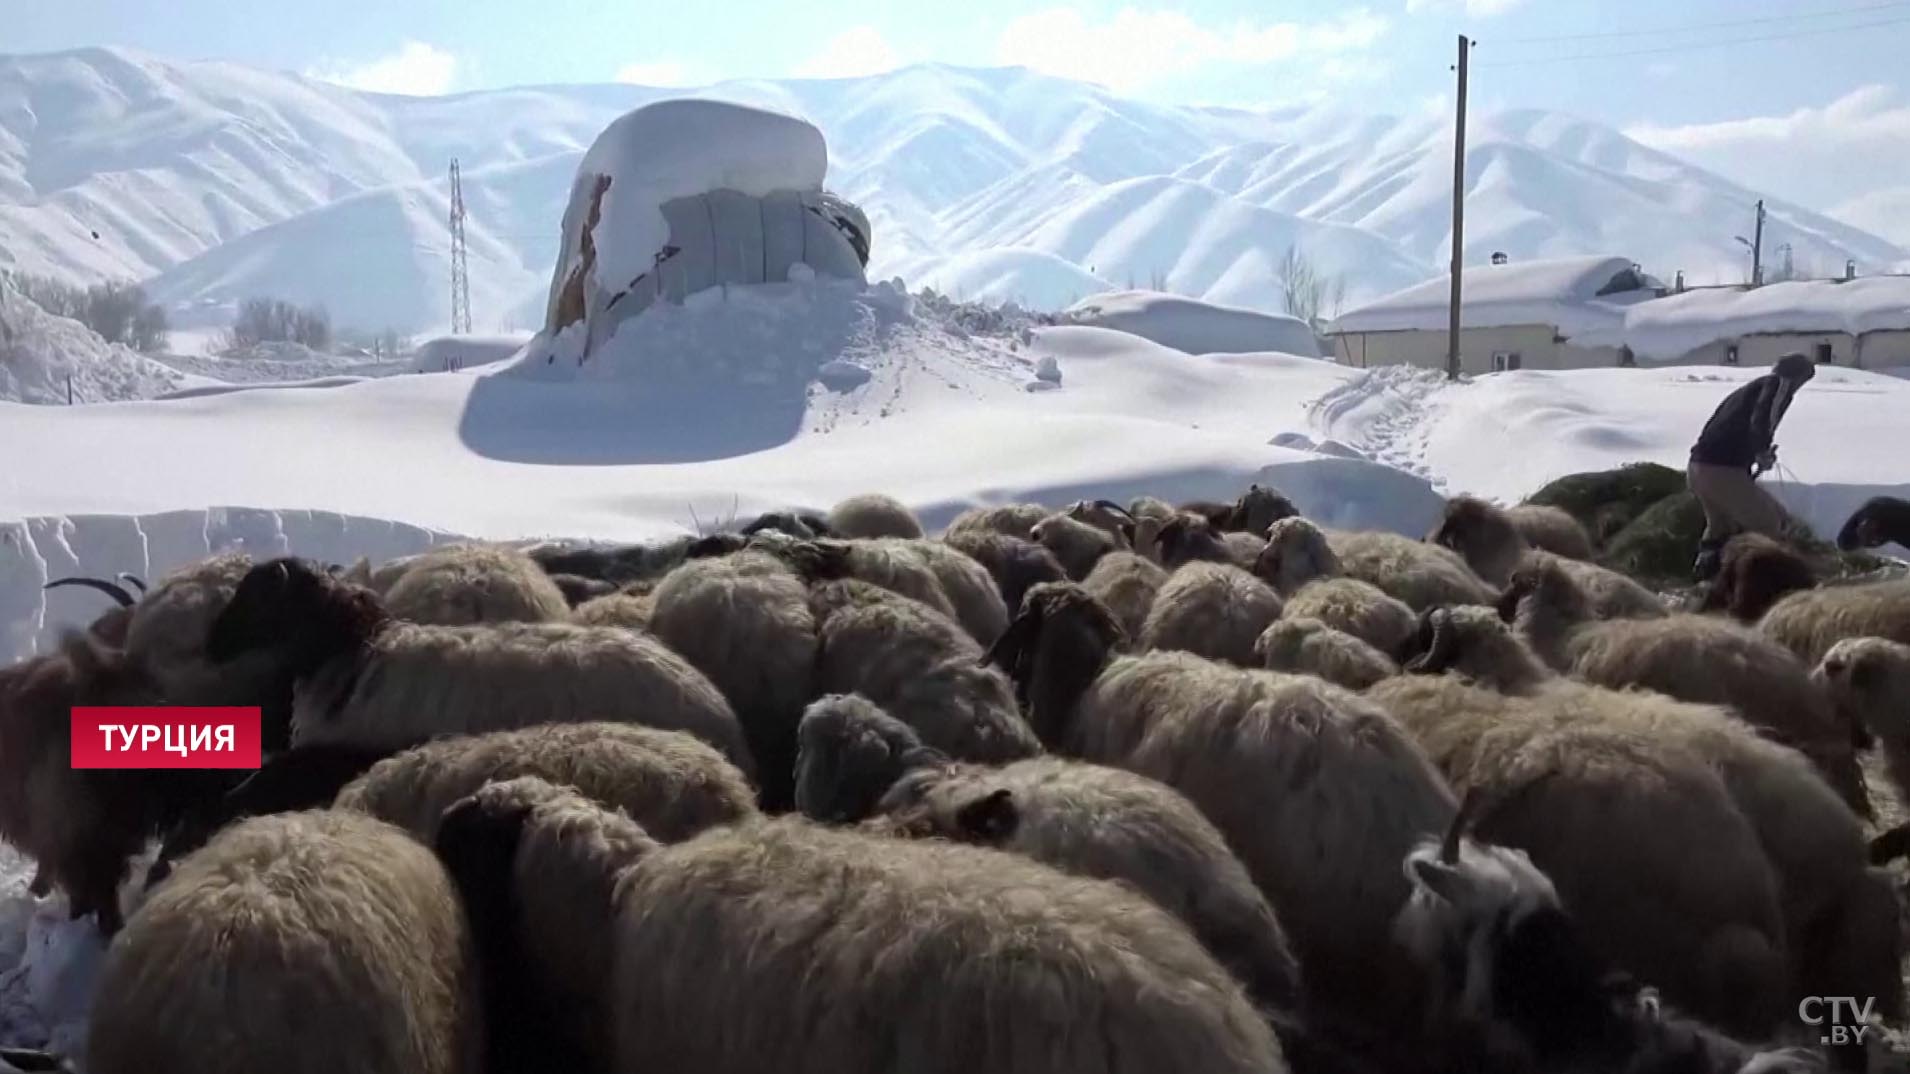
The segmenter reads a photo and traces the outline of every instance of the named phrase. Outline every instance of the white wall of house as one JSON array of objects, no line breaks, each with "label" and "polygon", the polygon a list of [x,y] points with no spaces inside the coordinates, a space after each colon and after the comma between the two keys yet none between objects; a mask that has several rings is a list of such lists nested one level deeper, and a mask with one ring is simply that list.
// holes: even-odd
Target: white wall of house
[{"label": "white wall of house", "polygon": [[1830,347],[1830,362],[1839,366],[1869,369],[1889,369],[1910,366],[1910,330],[1872,331],[1856,338],[1844,332],[1754,334],[1710,343],[1671,361],[1649,363],[1655,365],[1737,365],[1749,367],[1769,367],[1786,353],[1801,352],[1817,361],[1821,356],[1820,347]]},{"label": "white wall of house", "polygon": [[[1461,371],[1469,375],[1497,371],[1501,366],[1496,356],[1516,357],[1516,368],[1547,370],[1608,367],[1619,365],[1619,353],[1616,347],[1585,347],[1559,338],[1551,325],[1462,328],[1460,345]],[[1334,358],[1341,364],[1360,368],[1403,364],[1442,370],[1446,368],[1448,339],[1447,331],[1404,330],[1385,332],[1345,332],[1332,337]]]}]

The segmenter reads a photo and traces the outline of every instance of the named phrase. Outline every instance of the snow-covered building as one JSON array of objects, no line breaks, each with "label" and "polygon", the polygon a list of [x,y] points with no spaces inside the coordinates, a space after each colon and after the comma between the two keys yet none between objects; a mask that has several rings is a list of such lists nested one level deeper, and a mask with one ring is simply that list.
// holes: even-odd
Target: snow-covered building
[{"label": "snow-covered building", "polygon": [[870,227],[862,210],[822,189],[828,159],[822,132],[803,119],[769,110],[715,100],[684,98],[654,102],[616,119],[597,137],[580,164],[563,219],[563,245],[550,288],[544,330],[552,338],[582,320],[585,326],[581,355],[588,356],[624,321],[660,301],[675,302],[717,285],[776,283],[807,272],[862,281],[869,254]]},{"label": "snow-covered building", "polygon": [[1308,323],[1294,316],[1236,308],[1156,291],[1120,291],[1089,296],[1057,315],[1062,323],[1108,328],[1147,338],[1160,345],[1191,354],[1276,352],[1312,358],[1321,357],[1320,341]]},{"label": "snow-covered building", "polygon": [[[1570,369],[1622,365],[1622,334],[1628,309],[1661,296],[1664,287],[1626,257],[1588,256],[1465,267],[1462,279],[1460,358],[1463,373],[1482,373],[1510,369]],[[1327,327],[1336,361],[1356,367],[1399,365],[1444,368],[1447,362],[1451,276],[1446,273],[1344,313]]]},{"label": "snow-covered building", "polygon": [[1802,352],[1822,363],[1877,370],[1910,367],[1910,276],[1877,276],[1842,280],[1791,281],[1760,286],[1695,289],[1637,305],[1626,312],[1624,337],[1641,364],[1770,366],[1786,352]]}]

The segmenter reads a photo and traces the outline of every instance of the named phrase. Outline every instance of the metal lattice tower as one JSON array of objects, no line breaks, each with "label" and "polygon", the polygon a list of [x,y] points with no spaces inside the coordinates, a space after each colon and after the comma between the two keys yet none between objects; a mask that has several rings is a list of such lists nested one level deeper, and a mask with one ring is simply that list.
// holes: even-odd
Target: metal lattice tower
[{"label": "metal lattice tower", "polygon": [[451,246],[452,333],[457,334],[468,334],[472,331],[469,295],[465,227],[466,212],[462,194],[458,159],[453,158],[450,163],[450,200],[449,223]]}]

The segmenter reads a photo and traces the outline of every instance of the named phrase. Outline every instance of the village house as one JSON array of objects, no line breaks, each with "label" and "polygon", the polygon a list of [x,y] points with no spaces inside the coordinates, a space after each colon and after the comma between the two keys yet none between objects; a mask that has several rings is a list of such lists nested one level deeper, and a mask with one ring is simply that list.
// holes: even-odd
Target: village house
[{"label": "village house", "polygon": [[1910,276],[1897,275],[1831,280],[1790,281],[1765,285],[1694,289],[1635,306],[1627,311],[1623,336],[1639,364],[1769,366],[1787,352],[1802,352],[1820,363],[1874,370],[1910,368]]}]

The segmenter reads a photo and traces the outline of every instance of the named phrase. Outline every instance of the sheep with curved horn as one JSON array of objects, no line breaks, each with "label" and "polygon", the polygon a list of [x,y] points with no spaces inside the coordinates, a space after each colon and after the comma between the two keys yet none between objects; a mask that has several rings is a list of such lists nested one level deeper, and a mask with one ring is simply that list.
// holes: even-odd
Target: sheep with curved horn
[{"label": "sheep with curved horn", "polygon": [[148,589],[146,582],[138,576],[130,572],[118,572],[115,577],[137,589],[143,595]]},{"label": "sheep with curved horn", "polygon": [[50,581],[41,586],[44,591],[66,586],[79,586],[94,589],[113,597],[121,607],[131,607],[137,600],[121,586],[111,582],[96,578],[83,576],[71,576]]}]

